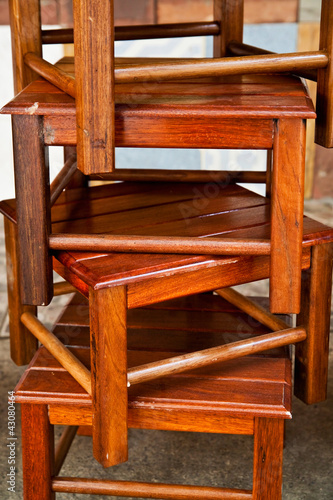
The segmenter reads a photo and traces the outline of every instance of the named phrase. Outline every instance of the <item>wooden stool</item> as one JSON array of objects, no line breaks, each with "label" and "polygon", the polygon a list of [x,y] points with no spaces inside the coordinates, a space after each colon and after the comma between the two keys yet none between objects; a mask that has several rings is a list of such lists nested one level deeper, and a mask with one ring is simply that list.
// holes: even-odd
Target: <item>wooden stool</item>
[{"label": "wooden stool", "polygon": [[[56,492],[86,493],[104,495],[176,499],[246,499],[277,500],[281,498],[284,419],[291,418],[291,364],[287,348],[281,348],[260,356],[253,356],[141,384],[129,389],[128,417],[130,427],[163,430],[254,435],[253,491],[206,487],[159,484],[62,477],[58,475],[76,430],[67,430],[54,458],[53,425],[92,426],[92,401],[85,391],[57,362],[45,348],[40,348],[16,389],[16,401],[21,403],[24,495],[24,500],[54,500]],[[129,366],[195,350],[200,346],[211,346],[254,335],[253,319],[218,296],[204,294],[164,302],[154,306],[129,311],[128,320],[128,360]],[[88,304],[82,297],[76,296],[59,320],[54,331],[86,366],[90,364],[88,327],[81,325]],[[269,331],[262,325],[256,324],[255,333]]]},{"label": "wooden stool", "polygon": [[[90,392],[92,386],[94,414],[94,456],[105,465],[110,465],[127,459],[127,381],[131,384],[174,372],[174,360],[165,368],[166,361],[157,366],[127,371],[126,347],[127,343],[127,310],[150,305],[165,300],[214,290],[234,301],[233,295],[222,288],[270,277],[269,256],[216,257],[200,255],[178,255],[63,252],[58,251],[54,263],[55,270],[89,299],[92,355],[91,374],[79,368],[79,374],[73,360],[65,365]],[[196,217],[184,220],[182,209],[187,203],[191,209],[193,189],[200,189],[200,184],[163,184],[163,190],[159,183],[121,183],[91,189],[75,190],[63,194],[53,211],[53,233],[90,230],[92,235],[102,231],[117,232],[120,224],[123,232],[143,232],[155,235],[166,234],[168,230],[185,232],[202,236],[216,232],[246,239],[253,236],[263,240],[270,231],[270,214],[268,200],[237,186],[228,186],[201,207]],[[291,330],[266,312],[258,314],[257,309],[236,296],[236,303],[277,331],[271,346],[291,343],[306,339],[297,350],[297,392],[306,402],[311,403],[325,399],[326,392],[332,251],[333,230],[305,217],[302,256],[302,269],[308,270],[303,293],[302,310],[298,328]],[[16,289],[11,289],[14,318],[22,317],[23,323],[45,344],[49,336],[33,316],[24,312],[17,303]],[[15,201],[1,203],[1,210],[15,223]],[[242,343],[242,347],[253,351],[263,348],[264,337],[251,340],[250,344]],[[14,345],[20,345],[20,337],[27,334],[19,329],[13,331]],[[245,355],[238,344],[227,347],[234,356]],[[207,359],[210,363],[218,355],[215,350]],[[47,334],[42,338],[38,336],[40,331]],[[186,367],[192,361],[186,358]],[[13,283],[12,274],[7,281]],[[14,250],[8,247],[9,255]]]},{"label": "wooden stool", "polygon": [[[185,178],[205,181],[209,196],[216,183],[227,183],[235,179],[267,181],[268,190],[271,195],[271,233],[267,234],[266,242],[260,242],[254,237],[242,242],[235,233],[234,242],[220,234],[221,247],[211,245],[205,252],[209,254],[224,254],[226,249],[233,255],[267,253],[271,254],[271,312],[298,313],[300,305],[305,134],[305,119],[316,117],[306,90],[296,77],[254,75],[245,77],[238,76],[174,82],[126,84],[116,85],[116,146],[123,147],[271,149],[274,164],[272,172],[257,175],[220,172],[190,174],[168,171],[117,171],[109,173],[90,172],[90,178],[115,179],[139,179],[169,181]],[[77,144],[75,100],[46,81],[40,80],[31,84],[1,111],[13,115],[19,253],[22,266],[22,301],[28,305],[48,304],[52,296],[52,273],[51,250],[57,249],[60,236],[51,236],[48,170],[45,160],[44,147],[54,145],[73,146]],[[188,253],[182,233],[171,233],[161,235],[170,237],[167,243],[157,245],[147,233],[143,250],[148,253]],[[93,247],[84,229],[80,249],[102,251],[103,237],[95,237]],[[134,246],[138,249],[140,241],[136,233],[127,236],[127,249]],[[192,253],[203,253],[196,238],[191,236]],[[73,70],[73,62],[66,59],[59,64],[69,73]],[[108,241],[108,251],[120,250],[113,238]],[[67,249],[72,248],[70,238],[70,233],[66,238]],[[32,249],[32,241],[40,242]],[[35,195],[31,204],[31,189]],[[68,169],[67,164],[64,175],[65,180]],[[120,231],[117,236],[127,235]]]}]

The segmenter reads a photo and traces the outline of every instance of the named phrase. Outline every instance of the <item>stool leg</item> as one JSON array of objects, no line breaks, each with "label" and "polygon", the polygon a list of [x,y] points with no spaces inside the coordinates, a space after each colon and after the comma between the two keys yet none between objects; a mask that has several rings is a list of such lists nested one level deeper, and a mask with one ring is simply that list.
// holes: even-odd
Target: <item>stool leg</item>
[{"label": "stool leg", "polygon": [[312,404],[325,400],[327,396],[327,389],[330,319],[331,301],[333,244],[319,245],[312,248],[311,268],[303,273],[302,288],[302,299],[301,312],[297,319],[298,325],[304,325],[307,331],[307,339],[300,343],[296,344],[295,357],[295,395],[305,403]]},{"label": "stool leg", "polygon": [[300,119],[279,119],[276,124],[274,137],[273,158],[273,167],[271,201],[271,268],[270,291],[270,307],[272,313],[299,313],[300,309],[303,223],[304,177],[305,155],[305,121]]},{"label": "stool leg", "polygon": [[29,404],[23,403],[21,407],[22,448],[23,466],[23,482],[24,500],[55,500],[55,495],[51,490],[51,479],[54,472],[54,441],[53,426],[49,422],[47,405],[35,404]]},{"label": "stool leg", "polygon": [[284,420],[276,418],[256,418],[254,432],[254,465],[253,488],[253,500],[280,500],[282,493],[282,473],[283,451],[284,427]]},{"label": "stool leg", "polygon": [[16,115],[12,117],[13,129],[14,163],[18,235],[18,249],[21,272],[21,297],[24,304],[33,305],[48,305],[53,296],[52,259],[48,246],[48,241],[51,231],[50,194],[48,161],[43,142],[43,122],[42,117],[34,115]]},{"label": "stool leg", "polygon": [[33,314],[37,314],[37,308],[34,306],[24,306],[21,299],[20,280],[19,264],[17,244],[17,229],[14,223],[5,218],[6,265],[7,271],[8,310],[9,319],[10,341],[11,358],[19,366],[27,364],[30,362],[37,349],[38,343],[37,339],[26,328],[20,321],[21,315],[25,312],[29,312]]},{"label": "stool leg", "polygon": [[127,440],[127,339],[126,317],[127,309],[127,292],[126,287],[120,286],[90,292],[91,365],[92,383],[93,417],[93,446],[94,456],[105,468],[126,461],[128,457]]}]

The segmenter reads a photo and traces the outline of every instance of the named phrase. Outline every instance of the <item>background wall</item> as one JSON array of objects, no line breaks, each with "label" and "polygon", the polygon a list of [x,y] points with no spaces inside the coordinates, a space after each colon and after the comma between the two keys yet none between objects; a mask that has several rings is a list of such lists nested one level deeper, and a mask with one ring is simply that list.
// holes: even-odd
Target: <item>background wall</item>
[{"label": "background wall", "polygon": [[[254,45],[262,46],[273,51],[287,52],[316,48],[320,10],[320,0],[245,0],[245,19],[246,23],[244,41]],[[259,151],[163,150],[163,154],[155,150],[134,150],[118,149],[117,154],[117,166],[123,168],[130,167],[220,169],[265,168],[265,152]],[[182,21],[193,21],[212,18],[211,0],[115,0],[117,24],[160,23]],[[123,56],[158,55],[168,55],[178,57],[209,57],[212,52],[212,39],[198,37],[194,38],[152,41],[117,42],[116,53]],[[308,146],[306,192],[308,197],[313,195],[317,197],[332,195],[331,188],[333,184],[332,152],[319,147],[314,147],[312,139],[313,131],[310,122]],[[13,97],[10,34],[8,24],[8,0],[0,0],[0,54],[1,60],[0,91],[0,107]],[[14,197],[10,116],[0,116],[0,199]],[[42,0],[42,20],[44,24],[51,25],[70,26],[72,22],[72,0]],[[51,177],[59,171],[63,164],[61,148],[51,148]],[[53,62],[60,58],[69,49],[58,46],[46,46],[44,53],[45,58]],[[315,96],[315,85],[312,90]]]}]

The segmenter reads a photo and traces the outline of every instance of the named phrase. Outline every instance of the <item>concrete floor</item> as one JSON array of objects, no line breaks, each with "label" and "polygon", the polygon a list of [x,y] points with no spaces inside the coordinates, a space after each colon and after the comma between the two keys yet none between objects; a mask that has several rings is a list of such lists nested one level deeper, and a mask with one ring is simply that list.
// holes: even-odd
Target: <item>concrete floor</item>
[{"label": "concrete floor", "polygon": [[[61,473],[68,476],[111,478],[144,481],[169,482],[175,483],[211,485],[226,487],[251,488],[252,452],[252,437],[134,430],[130,432],[130,458],[127,463],[104,471],[91,456],[91,439],[81,436],[76,438]],[[293,419],[286,423],[286,442],[284,454],[284,477],[283,500],[328,500],[333,498],[333,363],[331,362],[329,377],[328,400],[323,403],[308,407],[295,398],[293,402]],[[9,471],[7,440],[7,392],[13,391],[23,369],[15,366],[9,359],[9,351],[6,309],[5,272],[3,234],[0,226],[0,328],[0,422],[1,447],[0,454],[0,472],[2,479],[0,487],[0,499],[5,500],[22,499],[22,472],[19,424],[19,406],[16,413],[17,438],[16,455],[16,484],[15,493],[7,490],[7,475]],[[333,225],[333,200],[308,201],[305,208],[317,219]],[[58,494],[56,499],[63,500],[100,498],[96,496]],[[250,291],[255,294],[267,285],[255,284]]]}]

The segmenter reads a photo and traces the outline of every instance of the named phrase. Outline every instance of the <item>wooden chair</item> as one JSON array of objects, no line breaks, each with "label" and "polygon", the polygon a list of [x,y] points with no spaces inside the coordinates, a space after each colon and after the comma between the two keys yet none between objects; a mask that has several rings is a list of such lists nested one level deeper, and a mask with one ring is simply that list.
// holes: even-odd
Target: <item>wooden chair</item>
[{"label": "wooden chair", "polygon": [[[302,250],[302,268],[309,273],[304,282],[302,309],[298,327],[292,328],[233,292],[221,289],[227,287],[270,277],[270,255],[225,256],[129,253],[82,253],[76,244],[76,251],[56,251],[54,269],[64,278],[89,299],[91,336],[91,373],[68,353],[31,313],[13,309],[14,318],[20,315],[22,322],[50,351],[92,396],[94,419],[93,436],[95,457],[106,466],[127,460],[127,384],[133,385],[221,360],[233,359],[270,348],[301,341],[297,350],[296,377],[297,394],[309,404],[326,398],[328,346],[333,230],[305,217]],[[149,234],[158,238],[169,229],[197,235],[204,246],[204,237],[217,230],[232,237],[235,233],[245,240],[253,236],[264,241],[270,232],[270,201],[239,186],[230,185],[221,189],[215,197],[196,207],[197,215],[184,220],[184,208],[193,209],[192,191],[202,189],[202,184],[190,183],[115,183],[114,184],[63,193],[53,208],[53,232],[67,234],[89,227],[92,235],[107,231],[112,235],[120,229],[125,234]],[[146,307],[161,301],[214,290],[274,330],[273,334],[218,347],[127,370],[126,348],[127,342],[127,311],[139,307]],[[7,226],[16,222],[15,201],[1,202],[1,210],[9,219]],[[13,345],[19,345],[22,331],[18,330]],[[14,281],[9,273],[9,284]],[[10,262],[15,262],[15,257],[10,257]]]},{"label": "wooden chair", "polygon": [[[280,96],[265,87],[273,81],[268,79],[261,88],[263,95],[250,99],[249,107],[242,105],[242,97],[248,83],[263,84],[262,76],[245,79],[238,95],[240,100],[230,104],[227,95],[220,95],[221,100],[202,101],[199,118],[196,106],[189,110],[189,100],[178,106],[172,105],[174,115],[167,121],[165,105],[151,105],[146,101],[140,114],[138,103],[146,97],[147,86],[153,93],[163,95],[171,83],[155,83],[172,79],[206,77],[223,75],[298,70],[319,68],[319,89],[319,110],[329,93],[330,79],[329,53],[331,49],[330,32],[331,19],[328,0],[323,0],[322,50],[312,54],[286,55],[282,56],[270,55],[220,59],[223,55],[229,55],[232,47],[245,50],[241,44],[243,24],[243,1],[234,2],[215,0],[214,5],[214,22],[191,25],[129,28],[116,30],[116,38],[128,38],[209,34],[215,36],[214,47],[215,59],[202,61],[132,62],[119,61],[116,67],[113,56],[113,17],[112,2],[103,3],[91,0],[86,9],[80,9],[81,2],[74,2],[76,57],[75,80],[70,77],[70,69],[64,72],[61,68],[51,67],[40,58],[42,40],[49,42],[71,40],[73,35],[68,31],[58,34],[41,32],[38,0],[23,2],[12,0],[12,28],[17,87],[18,91],[34,77],[36,71],[76,98],[77,123],[73,124],[74,102],[64,97],[61,124],[49,123],[49,116],[34,107],[37,101],[29,101],[26,111],[5,107],[5,112],[19,113],[27,116],[14,118],[16,190],[18,202],[19,251],[22,264],[22,301],[29,305],[47,304],[52,297],[51,256],[49,249],[50,211],[43,150],[45,144],[69,143],[78,146],[78,165],[82,172],[106,178],[125,177],[121,172],[113,174],[114,144],[149,147],[228,147],[273,149],[274,163],[271,190],[272,197],[271,272],[271,312],[298,312],[300,307],[302,218],[304,163],[304,118],[315,118],[310,105],[306,104],[307,96],[300,89],[295,100],[289,94],[291,82],[279,77],[279,89],[285,85],[283,111],[280,106]],[[157,246],[147,237],[145,251],[156,252],[188,251],[179,239],[170,240],[168,247]],[[226,241],[236,252],[265,252],[256,241],[243,243]],[[116,105],[114,100],[115,82],[119,83],[120,94],[129,93],[130,100]],[[192,111],[198,120],[194,128],[203,127],[200,139],[197,134],[191,136],[189,127],[184,138],[184,130],[194,119]],[[34,186],[36,202],[27,210],[28,186]],[[122,124],[126,116],[130,117],[132,108],[133,129],[124,131]],[[27,252],[27,241],[39,240],[38,252]],[[196,81],[194,95],[201,96],[205,85]],[[183,88],[177,79],[172,88],[175,95]],[[262,106],[268,91],[272,105]],[[138,246],[138,240],[134,234],[128,244]],[[50,100],[54,99],[53,89],[46,87]],[[35,155],[36,167],[33,172],[29,165]],[[89,239],[85,238],[87,251],[92,247]],[[65,123],[66,137],[60,137],[62,129]],[[320,116],[327,117],[326,125],[331,117],[324,111]],[[100,40],[110,40],[110,45],[100,44]],[[54,116],[55,111],[48,102],[47,107]],[[99,30],[90,29],[92,24],[98,24]],[[114,243],[109,241],[109,250],[115,249]],[[31,131],[31,137],[27,138],[26,127]],[[148,126],[149,133],[139,133]],[[137,136],[127,137],[136,130]],[[59,187],[66,185],[64,178]],[[17,152],[24,151],[24,157]]]},{"label": "wooden chair", "polygon": [[[129,389],[128,414],[129,426],[133,428],[230,434],[253,435],[253,489],[232,489],[219,472],[219,483],[227,487],[197,486],[126,481],[93,479],[91,469],[88,477],[67,477],[61,468],[78,427],[83,425],[84,434],[92,428],[92,399],[45,349],[41,347],[15,390],[16,401],[21,403],[21,410],[24,500],[54,500],[58,492],[95,494],[101,497],[105,495],[173,499],[234,499],[281,500],[284,420],[291,418],[291,365],[288,349],[281,348],[260,356],[253,356],[181,374],[168,376],[161,381],[143,383]],[[201,346],[211,346],[253,335],[253,320],[240,310],[218,296],[203,294],[161,303],[155,306],[130,310],[128,318],[128,366],[155,361],[177,354],[186,353]],[[89,326],[82,323],[88,316],[88,302],[80,296],[75,296],[53,331],[86,366],[90,366],[89,345]],[[72,426],[66,428],[54,452],[53,425]],[[270,331],[258,323],[255,331],[262,333]],[[85,451],[89,455],[89,445]]]}]

